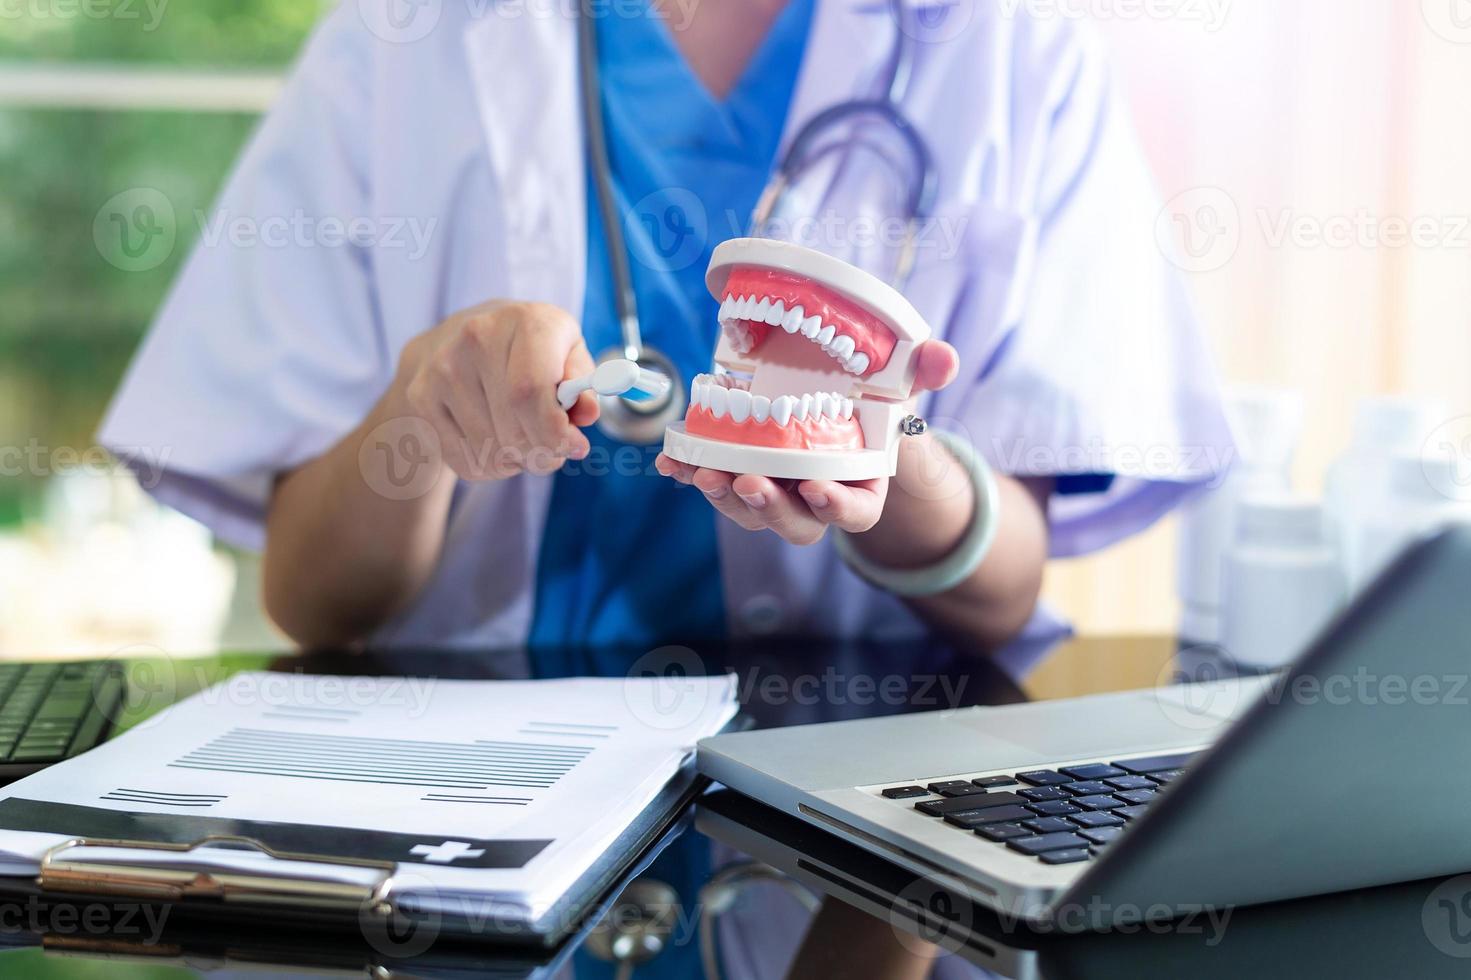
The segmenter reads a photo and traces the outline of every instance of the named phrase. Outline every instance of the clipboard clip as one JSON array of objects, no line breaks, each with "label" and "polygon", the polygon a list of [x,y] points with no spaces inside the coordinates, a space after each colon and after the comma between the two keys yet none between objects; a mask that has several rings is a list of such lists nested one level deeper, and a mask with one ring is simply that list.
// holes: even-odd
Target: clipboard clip
[{"label": "clipboard clip", "polygon": [[[209,835],[188,843],[141,841],[76,837],[53,845],[41,858],[37,882],[43,892],[127,898],[137,900],[175,903],[208,900],[265,908],[300,911],[306,908],[386,916],[394,912],[391,896],[395,862],[280,851],[251,838],[232,835]],[[352,867],[380,871],[380,878],[368,885],[267,875],[236,870],[210,870],[162,864],[148,865],[66,859],[63,852],[82,847],[105,847],[184,854],[217,843],[255,850],[277,860]]]}]

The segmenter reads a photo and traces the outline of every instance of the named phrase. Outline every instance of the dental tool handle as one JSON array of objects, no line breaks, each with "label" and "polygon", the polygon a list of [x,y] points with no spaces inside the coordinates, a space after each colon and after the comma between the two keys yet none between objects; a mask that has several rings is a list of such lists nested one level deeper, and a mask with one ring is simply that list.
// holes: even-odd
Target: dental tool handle
[{"label": "dental tool handle", "polygon": [[560,407],[565,411],[571,411],[582,393],[592,388],[592,374],[580,378],[566,380],[559,384],[557,390],[557,397]]}]

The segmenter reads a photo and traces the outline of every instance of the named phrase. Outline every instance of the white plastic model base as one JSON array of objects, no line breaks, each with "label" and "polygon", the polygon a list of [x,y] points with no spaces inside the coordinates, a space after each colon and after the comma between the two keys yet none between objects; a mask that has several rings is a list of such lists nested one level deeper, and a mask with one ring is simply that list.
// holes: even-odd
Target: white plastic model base
[{"label": "white plastic model base", "polygon": [[664,452],[675,460],[698,467],[784,479],[854,481],[894,475],[914,380],[918,347],[932,336],[928,325],[901,294],[877,278],[837,258],[796,245],[772,240],[738,239],[722,243],[714,252],[705,282],[720,301],[720,336],[714,357],[719,373],[694,378],[686,418],[666,429]]},{"label": "white plastic model base", "polygon": [[664,453],[672,458],[690,465],[737,474],[758,474],[774,479],[852,482],[894,476],[897,464],[897,441],[891,454],[877,450],[834,452],[750,446],[689,435],[684,423],[675,423],[665,431]]}]

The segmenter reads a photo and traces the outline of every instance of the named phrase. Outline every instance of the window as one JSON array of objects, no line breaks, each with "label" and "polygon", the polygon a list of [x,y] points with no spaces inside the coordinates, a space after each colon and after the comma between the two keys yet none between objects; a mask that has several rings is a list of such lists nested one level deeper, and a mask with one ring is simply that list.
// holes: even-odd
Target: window
[{"label": "window", "polygon": [[[158,641],[158,634],[140,626],[79,638],[15,624],[53,592],[75,586],[73,575],[96,572],[95,525],[118,521],[118,482],[91,441],[113,389],[200,229],[188,216],[208,209],[241,147],[279,87],[280,77],[326,4],[311,0],[13,0],[0,4],[0,309],[0,536],[9,572],[0,571],[0,653],[54,651],[55,645],[111,648],[128,639]],[[176,214],[171,245],[139,252],[141,241],[109,220],[110,203],[161,193]],[[135,499],[122,509],[135,513],[148,505]]]}]

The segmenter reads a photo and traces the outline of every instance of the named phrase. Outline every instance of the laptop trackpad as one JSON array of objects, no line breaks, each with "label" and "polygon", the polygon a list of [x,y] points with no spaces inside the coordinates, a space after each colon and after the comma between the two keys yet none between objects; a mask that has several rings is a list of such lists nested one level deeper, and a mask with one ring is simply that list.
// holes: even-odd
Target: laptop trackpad
[{"label": "laptop trackpad", "polygon": [[1243,706],[1244,690],[1215,693],[1205,698],[1190,697],[1173,688],[1062,702],[1044,702],[958,712],[951,720],[974,731],[1023,750],[1029,758],[997,763],[997,767],[1064,760],[1074,758],[1191,747],[1213,742]]}]

